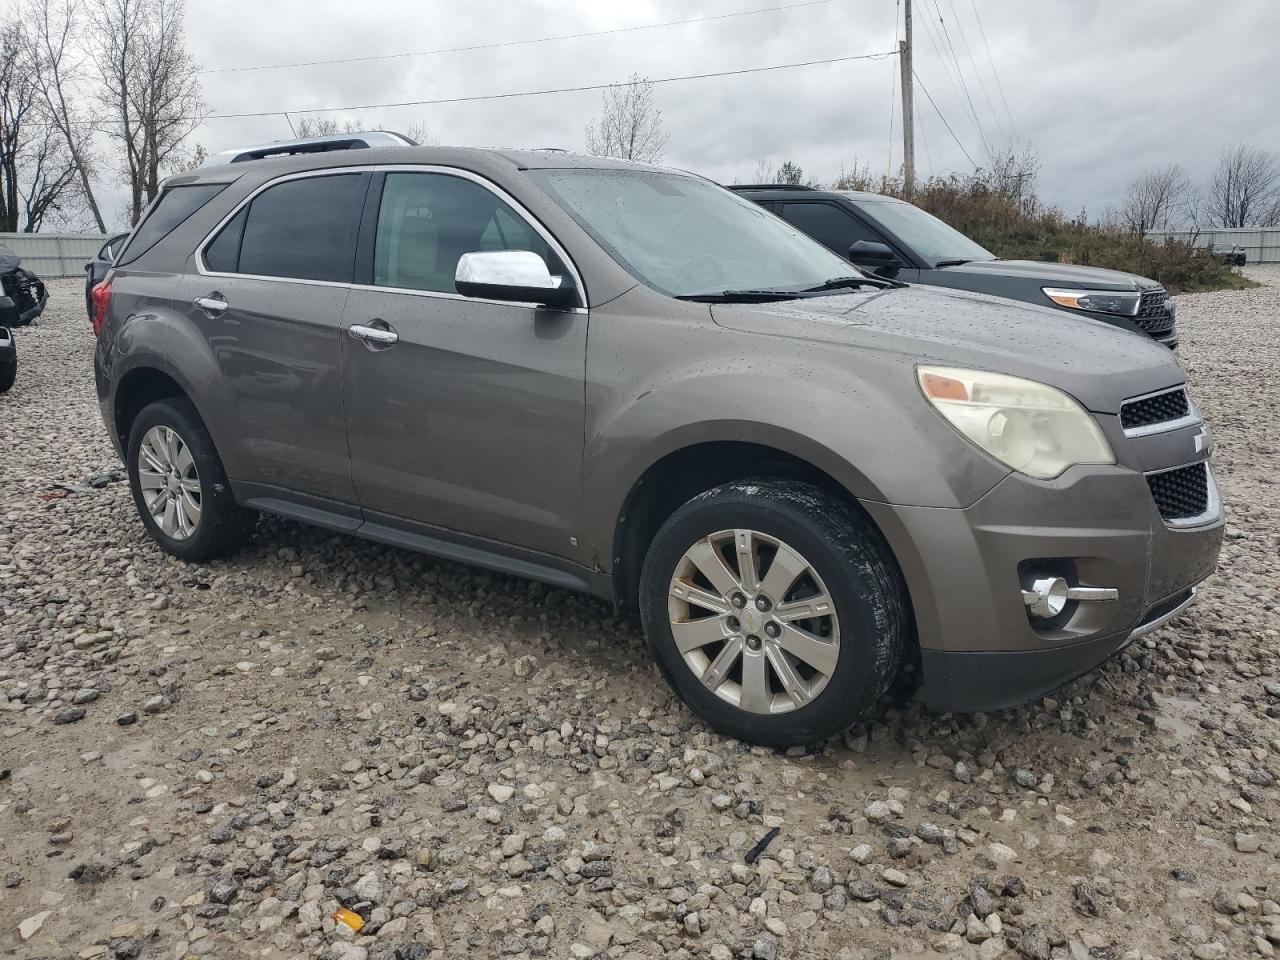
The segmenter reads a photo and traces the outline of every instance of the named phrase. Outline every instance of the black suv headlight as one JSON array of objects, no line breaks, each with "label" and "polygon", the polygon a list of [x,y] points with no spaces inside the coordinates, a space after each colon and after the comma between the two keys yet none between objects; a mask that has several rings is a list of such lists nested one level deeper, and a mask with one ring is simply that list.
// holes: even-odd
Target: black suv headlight
[{"label": "black suv headlight", "polygon": [[1072,309],[1091,311],[1123,316],[1136,316],[1141,300],[1141,293],[1134,291],[1104,291],[1042,287],[1046,296],[1057,305]]}]

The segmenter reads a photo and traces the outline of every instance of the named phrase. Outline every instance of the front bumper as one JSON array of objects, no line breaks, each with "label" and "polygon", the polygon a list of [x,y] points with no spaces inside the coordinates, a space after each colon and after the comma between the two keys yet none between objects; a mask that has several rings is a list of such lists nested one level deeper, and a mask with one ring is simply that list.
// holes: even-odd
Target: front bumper
[{"label": "front bumper", "polygon": [[[1225,522],[1216,496],[1210,512],[1192,525],[1175,526],[1162,520],[1144,475],[1153,469],[1150,464],[1137,468],[1121,466],[1075,466],[1055,481],[1041,482],[1013,473],[967,510],[864,503],[897,556],[910,592],[921,649],[925,702],[943,711],[999,709],[1034,698],[1091,669],[1124,647],[1137,631],[1153,629],[1192,596],[1192,589],[1216,569]],[[1069,603],[1061,615],[1045,622],[1031,618],[1022,593],[1038,575],[1061,575],[1073,585],[1114,588],[1119,596],[1110,601]]]},{"label": "front bumper", "polygon": [[922,665],[925,676],[925,700],[928,707],[938,712],[970,712],[996,710],[1015,706],[1051,692],[1103,663],[1143,636],[1161,627],[1184,612],[1195,600],[1197,588],[1193,587],[1154,607],[1140,624],[1131,632],[1045,650],[1009,652],[956,652],[922,649]]}]

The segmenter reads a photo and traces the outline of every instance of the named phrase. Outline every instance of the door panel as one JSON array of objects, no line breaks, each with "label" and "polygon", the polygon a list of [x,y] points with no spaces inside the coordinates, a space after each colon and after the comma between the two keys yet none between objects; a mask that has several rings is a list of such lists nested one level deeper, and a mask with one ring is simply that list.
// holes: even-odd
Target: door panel
[{"label": "door panel", "polygon": [[195,257],[203,272],[188,272],[179,283],[177,301],[211,348],[235,434],[218,440],[234,446],[239,482],[266,484],[354,505],[356,501],[346,440],[346,422],[341,400],[340,325],[354,270],[356,240],[369,174],[322,171],[278,180],[258,192],[231,217]]},{"label": "door panel", "polygon": [[[359,501],[372,521],[380,514],[466,533],[574,559],[581,552],[569,542],[577,530],[581,506],[580,471],[583,451],[586,314],[459,297],[453,283],[457,261],[464,253],[482,250],[530,250],[545,259],[554,274],[566,269],[551,245],[527,219],[481,183],[467,177],[440,173],[387,172],[377,203],[371,202],[358,259],[369,271],[353,289],[343,317],[343,391],[354,482]],[[371,329],[395,334],[395,343],[369,338]]]},{"label": "door panel", "polygon": [[[210,347],[231,408],[225,420],[234,425],[235,434],[217,441],[234,445],[234,461],[242,465],[242,474],[229,479],[272,485],[355,504],[342,405],[339,363],[340,323],[349,288],[340,286],[189,273],[180,279],[175,297]],[[195,306],[194,299],[217,295],[228,307],[219,317]]]},{"label": "door panel", "polygon": [[584,420],[584,369],[587,315],[409,293],[356,288],[347,303],[343,326],[366,325],[377,319],[399,335],[395,346],[371,349],[349,336],[343,339],[343,381],[353,475],[360,504],[366,509],[564,556],[571,555],[570,539],[578,525]]}]

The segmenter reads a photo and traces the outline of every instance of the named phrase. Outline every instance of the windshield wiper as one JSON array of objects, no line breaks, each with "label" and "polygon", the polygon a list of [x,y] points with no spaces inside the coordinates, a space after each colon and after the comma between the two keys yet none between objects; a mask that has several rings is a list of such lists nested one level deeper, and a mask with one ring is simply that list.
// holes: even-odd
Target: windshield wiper
[{"label": "windshield wiper", "polygon": [[848,276],[834,278],[816,286],[804,289],[802,293],[815,293],[844,288],[855,288],[863,286],[873,286],[881,288],[892,286],[890,282],[871,278],[864,276]]},{"label": "windshield wiper", "polygon": [[799,299],[800,294],[795,292],[763,289],[757,290],[745,289],[676,296],[676,299],[697,302],[752,303]]},{"label": "windshield wiper", "polygon": [[970,259],[962,259],[951,259],[938,261],[935,265],[936,268],[941,268],[945,267],[961,265],[972,262]]}]

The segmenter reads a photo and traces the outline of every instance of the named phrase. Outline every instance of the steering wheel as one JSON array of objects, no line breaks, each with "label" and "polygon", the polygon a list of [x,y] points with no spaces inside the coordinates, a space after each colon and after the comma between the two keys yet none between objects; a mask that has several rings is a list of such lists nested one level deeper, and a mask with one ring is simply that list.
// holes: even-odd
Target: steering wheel
[{"label": "steering wheel", "polygon": [[689,262],[679,270],[672,285],[682,290],[691,287],[695,293],[717,292],[724,287],[724,272],[720,262],[709,256],[701,256]]}]

